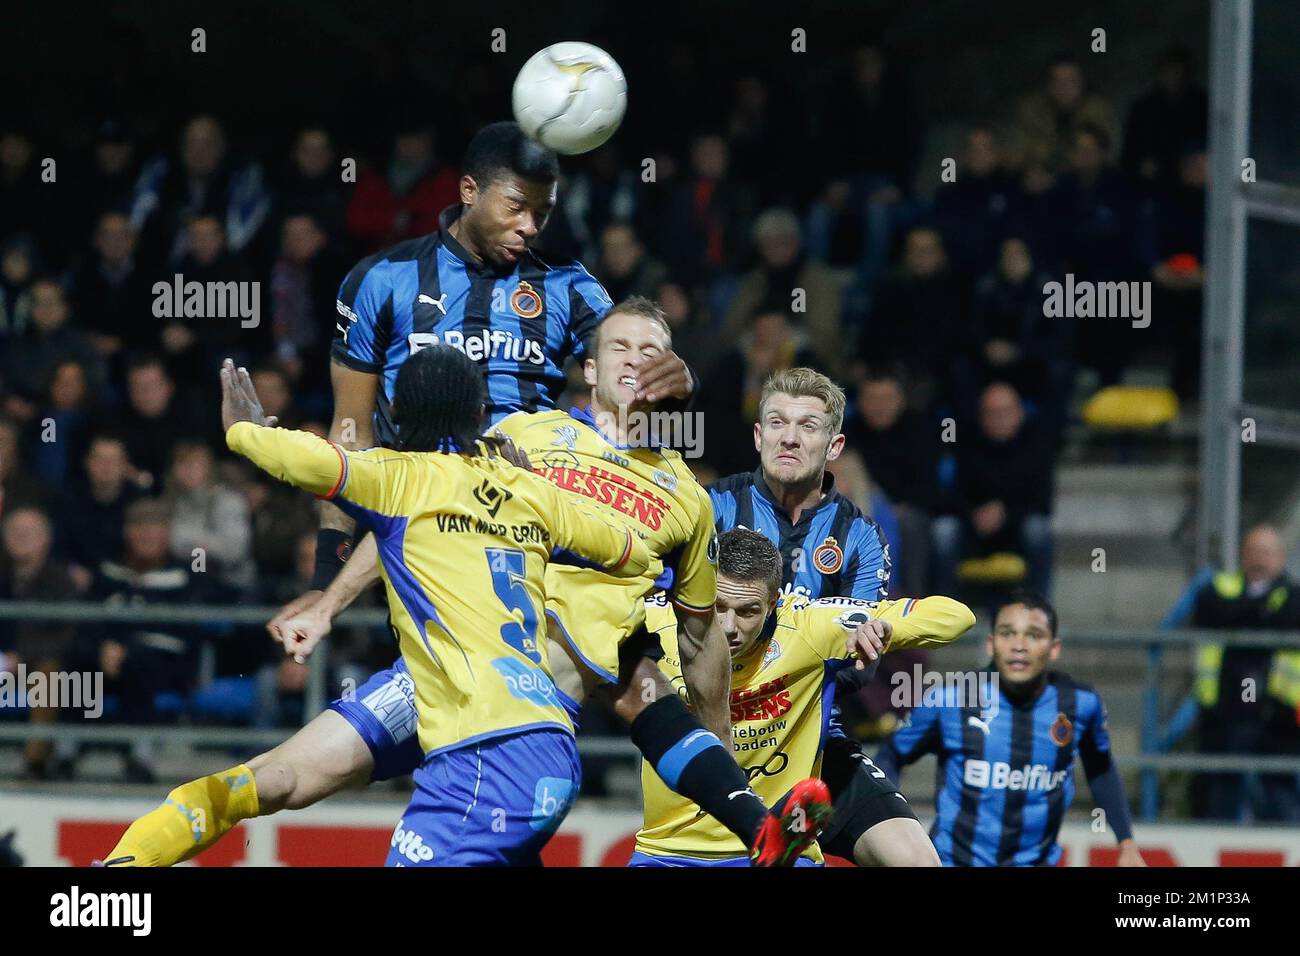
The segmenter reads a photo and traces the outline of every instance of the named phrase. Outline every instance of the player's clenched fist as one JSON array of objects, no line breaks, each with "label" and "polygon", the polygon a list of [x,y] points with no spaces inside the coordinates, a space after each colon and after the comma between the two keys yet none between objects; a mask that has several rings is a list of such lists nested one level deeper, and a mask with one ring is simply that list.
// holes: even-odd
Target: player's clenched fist
[{"label": "player's clenched fist", "polygon": [[274,641],[285,644],[284,626],[287,621],[309,609],[323,598],[323,590],[310,590],[285,604],[266,626],[268,632]]},{"label": "player's clenched fist", "polygon": [[885,650],[892,636],[892,626],[888,621],[873,619],[858,625],[847,641],[848,656],[856,658],[855,669],[862,670],[867,666],[866,661],[876,661]]},{"label": "player's clenched fist", "polygon": [[289,618],[279,625],[279,638],[287,654],[291,654],[296,662],[303,664],[320,642],[331,632],[331,616],[318,604]]}]

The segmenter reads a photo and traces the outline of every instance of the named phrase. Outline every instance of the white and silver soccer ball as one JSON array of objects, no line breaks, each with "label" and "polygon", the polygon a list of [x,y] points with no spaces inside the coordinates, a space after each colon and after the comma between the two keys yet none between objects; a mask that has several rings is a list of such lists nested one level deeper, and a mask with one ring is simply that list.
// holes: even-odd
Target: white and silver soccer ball
[{"label": "white and silver soccer ball", "polygon": [[558,153],[572,155],[588,152],[605,143],[618,128],[626,111],[626,82],[621,68],[609,54],[594,45],[583,42],[570,41],[553,44],[537,52],[524,64],[514,82],[512,100],[514,116],[526,134]]}]

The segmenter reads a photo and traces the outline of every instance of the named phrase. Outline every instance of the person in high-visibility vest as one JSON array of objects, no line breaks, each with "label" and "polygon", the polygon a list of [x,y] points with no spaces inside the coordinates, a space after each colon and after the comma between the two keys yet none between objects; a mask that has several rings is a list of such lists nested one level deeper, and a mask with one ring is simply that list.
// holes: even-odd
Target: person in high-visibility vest
[{"label": "person in high-visibility vest", "polygon": [[[1195,693],[1201,709],[1201,750],[1213,753],[1300,756],[1300,650],[1215,644],[1202,645],[1197,652]],[[1218,572],[1196,596],[1193,625],[1200,628],[1281,630],[1300,629],[1300,585],[1285,574],[1286,553],[1279,534],[1271,525],[1258,525],[1243,540],[1240,572]],[[1249,808],[1254,819],[1300,823],[1300,774],[1262,774],[1262,799],[1253,800],[1245,787],[1243,774],[1209,774],[1201,813],[1208,818],[1240,820]]]}]

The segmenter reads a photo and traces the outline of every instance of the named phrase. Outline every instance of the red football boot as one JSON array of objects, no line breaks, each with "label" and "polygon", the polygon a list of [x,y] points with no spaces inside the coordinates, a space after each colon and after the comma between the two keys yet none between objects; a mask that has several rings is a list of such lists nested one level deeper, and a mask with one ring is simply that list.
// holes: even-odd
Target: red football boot
[{"label": "red football boot", "polygon": [[794,785],[780,814],[770,813],[758,831],[750,856],[752,866],[781,867],[792,866],[805,849],[813,842],[829,821],[833,813],[829,788],[819,778],[807,778]]}]

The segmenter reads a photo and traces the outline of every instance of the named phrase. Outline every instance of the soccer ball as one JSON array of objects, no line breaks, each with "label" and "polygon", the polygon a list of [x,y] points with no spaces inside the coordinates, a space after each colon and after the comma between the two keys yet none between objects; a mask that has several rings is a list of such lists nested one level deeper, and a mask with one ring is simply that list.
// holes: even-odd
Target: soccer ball
[{"label": "soccer ball", "polygon": [[610,55],[593,44],[570,41],[551,45],[534,54],[523,66],[514,82],[512,100],[514,116],[525,133],[556,152],[568,155],[584,153],[596,148],[608,140],[620,125],[626,109],[626,83],[622,70]]}]

